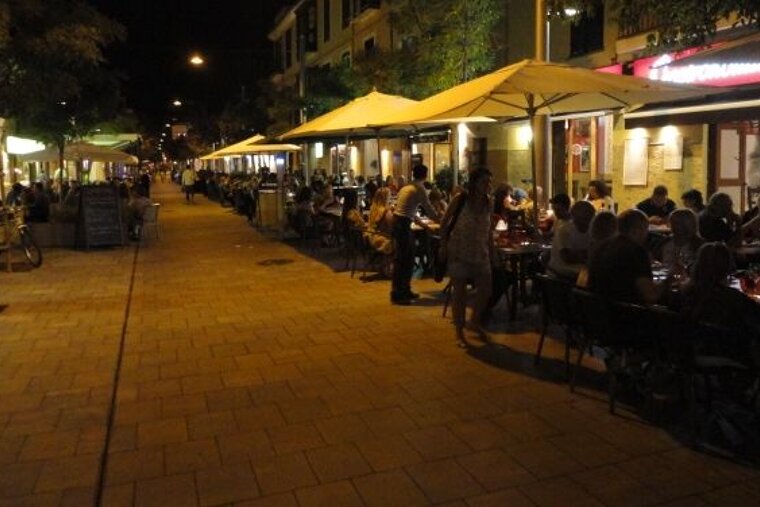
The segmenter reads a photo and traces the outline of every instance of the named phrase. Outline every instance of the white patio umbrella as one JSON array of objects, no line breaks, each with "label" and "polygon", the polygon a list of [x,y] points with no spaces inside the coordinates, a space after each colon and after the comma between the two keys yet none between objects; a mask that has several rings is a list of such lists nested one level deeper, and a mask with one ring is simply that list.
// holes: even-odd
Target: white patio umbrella
[{"label": "white patio umbrella", "polygon": [[[386,119],[382,126],[410,125],[438,119],[480,117],[502,118],[525,117],[531,119],[537,115],[552,115],[597,110],[630,108],[649,103],[693,98],[719,92],[714,89],[677,85],[628,76],[598,72],[591,69],[550,62],[523,60],[430,97]],[[537,216],[535,149],[532,145],[531,168],[534,198],[534,221]]]}]

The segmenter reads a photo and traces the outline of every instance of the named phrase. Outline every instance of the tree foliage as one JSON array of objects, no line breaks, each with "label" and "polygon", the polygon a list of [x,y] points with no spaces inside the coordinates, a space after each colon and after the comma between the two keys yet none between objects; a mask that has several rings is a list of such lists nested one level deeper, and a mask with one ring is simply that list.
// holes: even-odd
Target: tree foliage
[{"label": "tree foliage", "polygon": [[494,36],[496,26],[500,19],[503,9],[502,1],[494,0],[388,0],[391,21],[395,34],[403,41],[396,57],[389,62],[395,66],[391,75],[398,76],[397,85],[407,87],[410,98],[422,98],[459,84],[493,69],[498,41]]},{"label": "tree foliage", "polygon": [[105,45],[123,36],[124,28],[103,16],[82,0],[3,0],[0,4],[0,116],[8,117],[30,112],[34,114],[62,101],[72,100],[81,95],[87,85],[82,82],[82,75],[102,64],[104,60],[102,50]]}]

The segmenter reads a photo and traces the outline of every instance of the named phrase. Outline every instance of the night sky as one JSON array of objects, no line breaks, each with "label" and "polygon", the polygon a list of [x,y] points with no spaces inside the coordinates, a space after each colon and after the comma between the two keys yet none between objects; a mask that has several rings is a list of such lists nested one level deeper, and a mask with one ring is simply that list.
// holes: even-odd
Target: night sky
[{"label": "night sky", "polygon": [[[272,46],[266,36],[282,6],[289,4],[288,0],[228,0],[214,1],[192,0],[88,0],[104,14],[125,26],[127,30],[127,41],[110,45],[105,52],[110,64],[124,75],[123,90],[128,106],[136,112],[146,126],[158,125],[168,120],[172,114],[170,103],[174,98],[180,98],[190,107],[204,108],[211,113],[220,110],[225,102],[235,95],[239,97],[243,86],[248,96],[255,94],[253,87],[257,80],[270,75],[272,62]],[[202,68],[193,68],[186,62],[193,51],[202,52],[208,63]]]}]

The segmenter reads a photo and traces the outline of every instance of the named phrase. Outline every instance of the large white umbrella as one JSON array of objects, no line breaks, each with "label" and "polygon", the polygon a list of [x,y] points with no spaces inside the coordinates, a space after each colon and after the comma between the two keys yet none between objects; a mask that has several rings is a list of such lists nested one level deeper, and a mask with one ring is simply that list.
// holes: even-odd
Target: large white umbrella
[{"label": "large white umbrella", "polygon": [[[629,76],[604,73],[585,68],[550,62],[523,60],[430,97],[375,125],[388,127],[413,124],[440,119],[480,117],[502,118],[525,117],[531,119],[537,115],[551,115],[598,110],[630,108],[649,103],[693,98],[719,92],[719,90],[671,84]],[[534,197],[536,192],[535,147],[532,147],[531,168]],[[537,216],[538,200],[534,198],[534,215]]]}]

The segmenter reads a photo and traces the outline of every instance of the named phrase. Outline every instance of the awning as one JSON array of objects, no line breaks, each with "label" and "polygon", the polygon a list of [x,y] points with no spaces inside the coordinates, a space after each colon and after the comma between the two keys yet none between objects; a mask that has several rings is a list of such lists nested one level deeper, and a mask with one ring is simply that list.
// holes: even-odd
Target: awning
[{"label": "awning", "polygon": [[[123,152],[105,147],[82,142],[67,144],[64,149],[64,160],[74,161],[85,160],[89,160],[101,162],[120,163],[131,165],[137,165],[138,161],[137,157],[128,154]],[[21,161],[55,162],[59,160],[59,151],[57,146],[52,146],[40,151],[33,152],[17,156]]]}]

